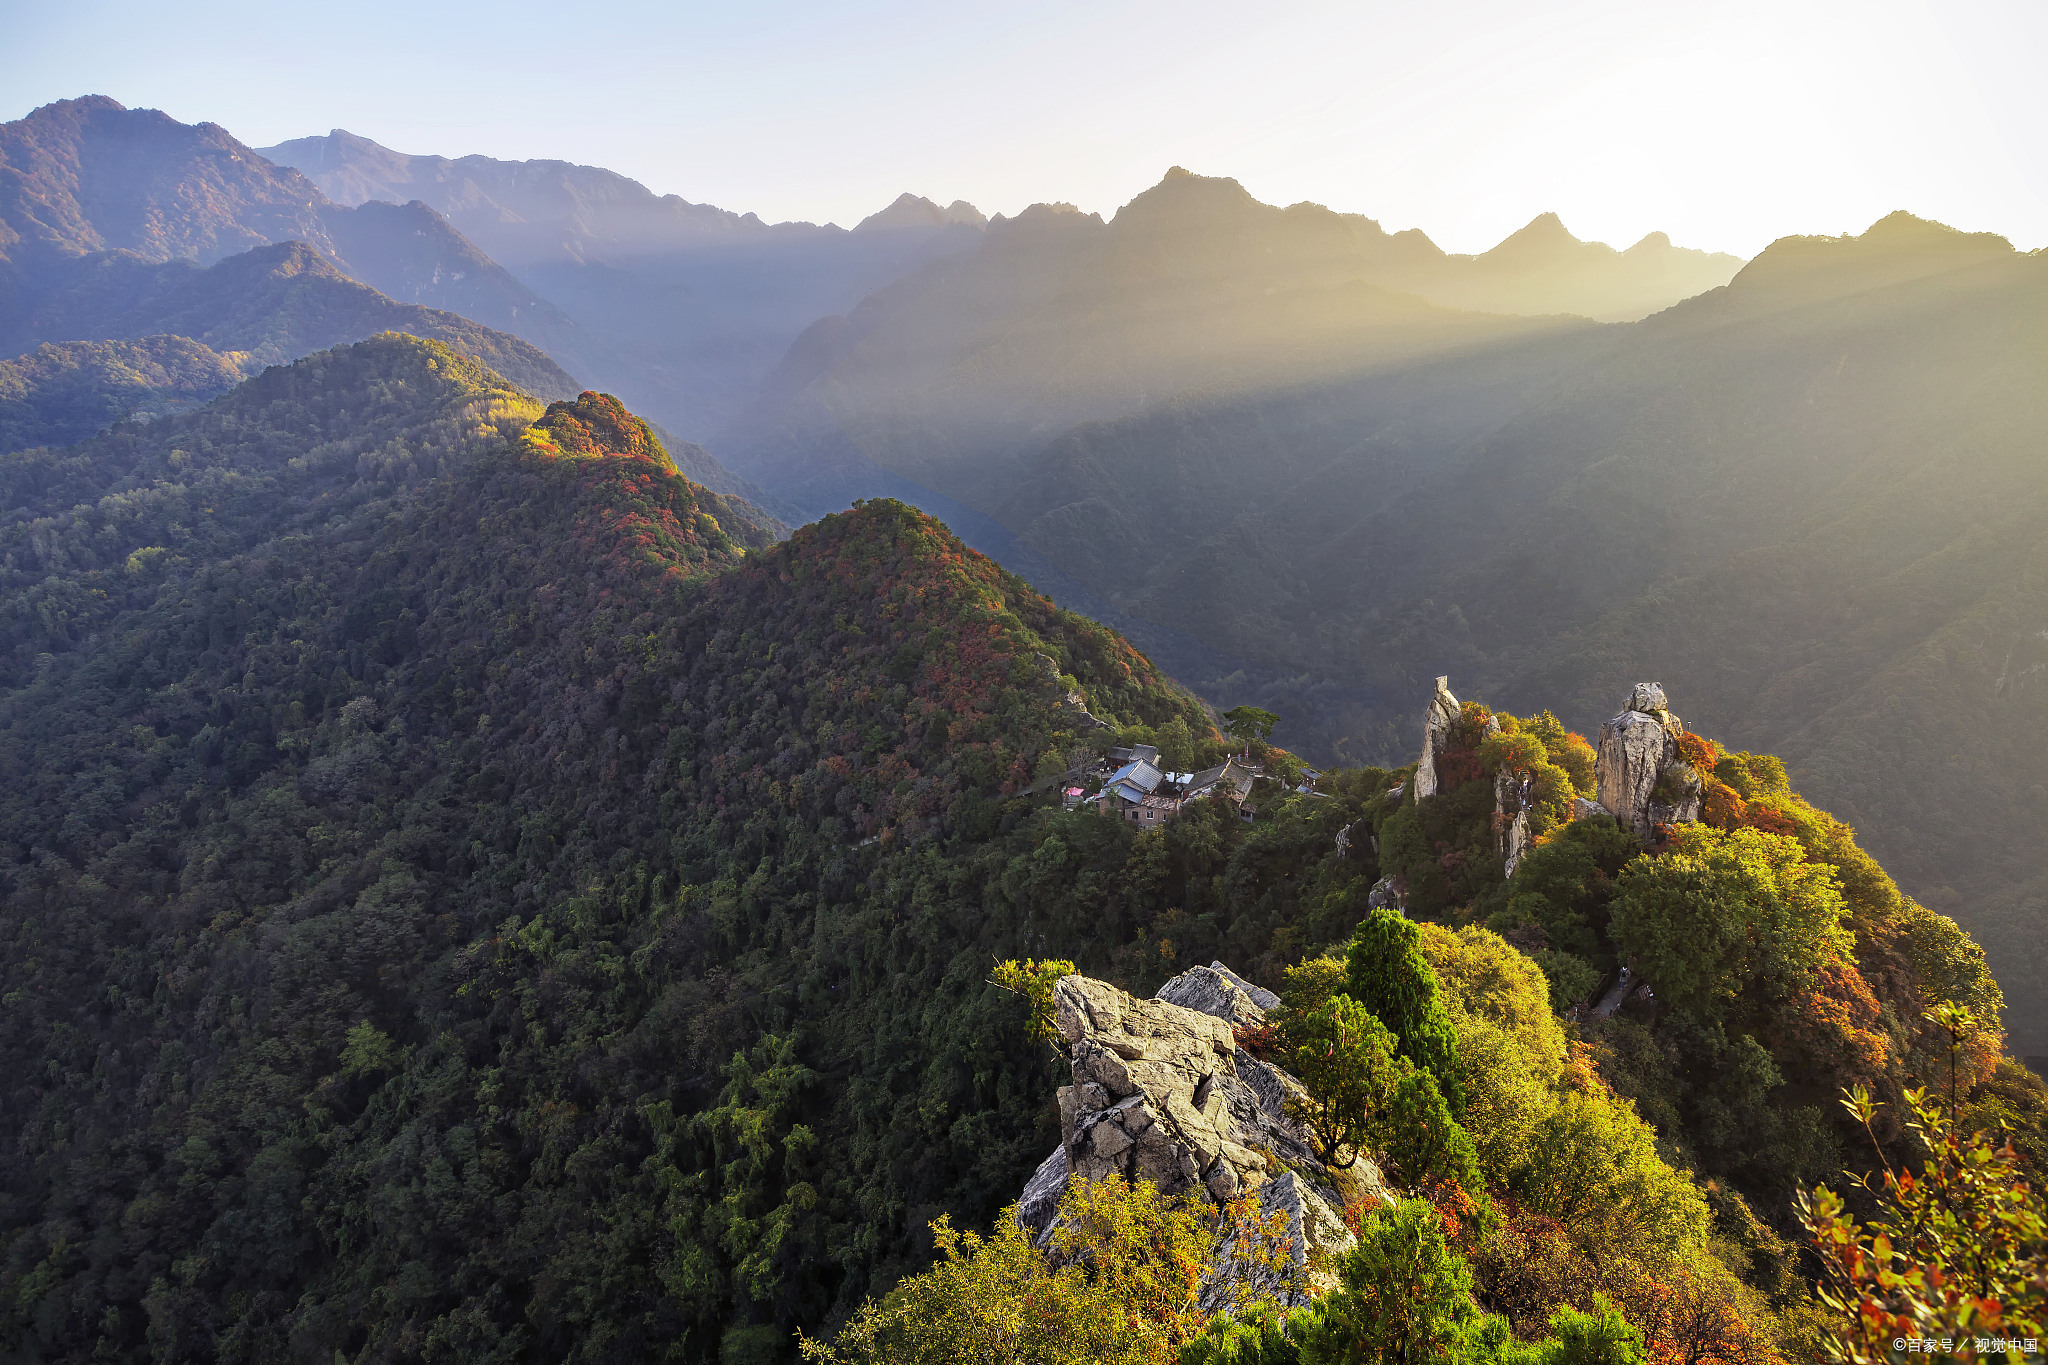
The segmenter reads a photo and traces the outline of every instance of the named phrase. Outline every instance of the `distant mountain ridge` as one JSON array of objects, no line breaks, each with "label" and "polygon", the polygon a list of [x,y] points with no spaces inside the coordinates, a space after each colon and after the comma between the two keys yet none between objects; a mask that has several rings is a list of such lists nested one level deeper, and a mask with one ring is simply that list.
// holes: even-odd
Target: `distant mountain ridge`
[{"label": "distant mountain ridge", "polygon": [[400,153],[341,128],[324,135],[299,138],[256,150],[267,159],[302,172],[338,203],[355,206],[372,201],[426,201],[453,221],[459,216],[481,224],[490,213],[503,225],[490,249],[503,260],[521,260],[591,241],[630,251],[683,234],[731,234],[769,228],[752,214],[735,214],[708,204],[693,204],[675,195],[656,196],[637,181],[607,170],[555,160],[512,162],[476,155],[455,158]]},{"label": "distant mountain ridge", "polygon": [[907,228],[963,225],[975,228],[984,228],[989,220],[974,206],[963,200],[957,200],[943,208],[930,199],[905,192],[886,208],[861,220],[854,231],[897,230]]},{"label": "distant mountain ridge", "polygon": [[0,362],[0,454],[46,445],[66,445],[85,439],[124,418],[159,418],[190,410],[231,389],[244,378],[236,356],[222,356],[201,343],[179,336],[149,336],[130,341],[73,342],[43,345],[28,354]]},{"label": "distant mountain ridge", "polygon": [[189,337],[219,352],[236,352],[245,368],[288,362],[308,354],[391,330],[446,342],[495,370],[538,398],[571,398],[582,386],[533,344],[449,312],[397,302],[346,275],[310,245],[291,241],[254,248],[202,268],[182,259],[154,263],[130,251],[97,252],[56,262],[39,274],[12,315],[0,315],[0,356],[48,342],[133,339],[161,333]]},{"label": "distant mountain ridge", "polygon": [[345,206],[334,203],[298,171],[274,165],[215,124],[183,125],[154,110],[131,110],[102,95],[42,106],[0,130],[0,311],[16,311],[38,277],[90,253],[121,249],[153,264],[186,258],[205,265],[260,245],[302,240],[346,273],[400,302],[439,308],[524,338],[578,371],[605,352],[564,314],[534,294],[424,204]]},{"label": "distant mountain ridge", "polygon": [[1373,219],[1303,203],[1284,208],[1259,203],[1236,181],[1175,168],[1107,220],[1063,205],[1035,205],[1014,218],[992,219],[975,253],[938,262],[870,297],[846,317],[820,320],[797,342],[753,409],[714,445],[730,464],[797,503],[825,510],[874,465],[991,513],[1010,495],[1018,459],[1078,422],[1116,419],[1182,393],[1249,392],[1409,361],[1520,335],[1583,330],[1586,317],[1641,314],[1726,283],[1741,263],[1736,257],[1681,251],[1654,237],[1624,252],[1576,240],[1549,214],[1481,257],[1448,256],[1416,230],[1389,234]]},{"label": "distant mountain ridge", "polygon": [[842,312],[927,260],[970,250],[986,220],[962,200],[945,207],[908,192],[852,229],[801,222],[766,223],[760,217],[654,193],[636,180],[606,169],[554,160],[510,161],[485,156],[408,155],[338,129],[260,149],[264,156],[302,171],[341,204],[421,201],[433,208],[536,291],[621,351],[616,367],[637,407],[679,432],[702,440],[730,420],[805,327],[821,317]]}]

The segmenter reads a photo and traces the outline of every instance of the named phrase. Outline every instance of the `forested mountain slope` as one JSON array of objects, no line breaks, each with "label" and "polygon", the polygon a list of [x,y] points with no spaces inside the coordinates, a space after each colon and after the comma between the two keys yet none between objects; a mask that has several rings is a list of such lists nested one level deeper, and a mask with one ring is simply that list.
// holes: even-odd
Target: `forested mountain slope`
[{"label": "forested mountain slope", "polygon": [[124,250],[152,263],[188,259],[207,265],[262,244],[305,241],[351,276],[404,303],[425,304],[524,338],[570,368],[593,376],[605,368],[608,353],[569,318],[526,288],[423,204],[344,206],[332,203],[301,173],[272,164],[214,124],[183,125],[154,110],[129,110],[102,95],[45,105],[0,130],[0,317],[17,313],[45,277],[83,255]]},{"label": "forested mountain slope", "polygon": [[[677,477],[639,423],[594,395],[546,415],[452,350],[391,336],[271,371],[207,410],[8,460],[0,753],[5,778],[6,1112],[20,1117],[4,1205],[10,1326],[24,1358],[144,1349],[178,1360],[300,1347],[631,1356],[758,1323],[814,1321],[839,1291],[911,1249],[921,1207],[985,1210],[1039,1146],[1044,1067],[984,995],[985,944],[1026,947],[1025,915],[984,904],[1004,857],[954,864],[944,852],[1015,822],[1008,798],[1085,718],[1066,693],[1130,721],[1203,723],[1200,710],[1107,632],[1053,608],[908,508],[872,505],[771,544],[772,524]],[[774,1147],[732,1146],[765,1122]]]},{"label": "forested mountain slope", "polygon": [[533,344],[452,313],[396,301],[350,278],[304,242],[255,247],[203,268],[182,260],[150,262],[128,251],[99,252],[51,264],[19,295],[20,309],[0,318],[0,352],[23,350],[43,342],[138,338],[160,333],[188,337],[254,366],[284,363],[335,345],[362,340],[381,331],[398,331],[445,342],[488,366],[530,394],[546,399],[574,396],[578,383]]},{"label": "forested mountain slope", "polygon": [[1405,700],[1448,667],[1512,705],[1540,701],[1590,728],[1633,673],[1684,676],[1700,721],[1723,732],[1738,726],[1789,761],[1816,798],[1854,823],[1910,889],[1981,934],[2009,991],[2009,1023],[2029,1051],[2048,1045],[2048,997],[2040,990],[2044,868],[2035,831],[2048,816],[2048,798],[2035,777],[2048,757],[2036,677],[2048,615],[2038,554],[2048,509],[2040,404],[2048,385],[2048,262],[1990,239],[1895,215],[1855,239],[1794,239],[1770,248],[1728,287],[1566,351],[1533,345],[1240,404],[1181,404],[1143,418],[1075,430],[1047,448],[1003,516],[1032,546],[1129,612],[1176,627],[1241,657],[1365,687],[1343,714],[1298,717],[1293,743],[1354,737],[1370,757],[1406,732]]},{"label": "forested mountain slope", "polygon": [[[1615,869],[1641,849],[1604,816],[1502,881],[1489,764],[1526,763],[1549,814],[1586,746],[1540,716],[1488,748],[1480,715],[1439,754],[1440,797],[1403,800],[1414,770],[1333,773],[1317,797],[1256,785],[1253,821],[1219,798],[1154,831],[1058,803],[1059,778],[1118,742],[1147,742],[1199,763],[1223,748],[1202,709],[1110,631],[1054,607],[910,507],[871,502],[775,540],[776,524],[679,476],[648,427],[604,395],[540,407],[446,345],[391,334],[270,370],[203,410],[0,461],[0,942],[0,1097],[15,1155],[0,1171],[0,1322],[18,1359],[290,1357],[789,1360],[798,1325],[812,1331],[927,1261],[932,1216],[985,1228],[1051,1146],[1058,1075],[1021,1004],[988,980],[998,959],[1056,956],[1138,991],[1218,955],[1267,980],[1352,933],[1384,871],[1404,880],[1413,913],[1491,917],[1542,953],[1566,1004],[1620,951],[1605,933]],[[1709,1033],[1676,1065],[1620,1024],[1571,1062],[1588,1086],[1603,1074],[1779,1222],[1793,1181],[1833,1157],[1814,1048],[1838,1045],[1887,1085],[1923,1051],[1915,991],[1996,1000],[1966,937],[1902,900],[1841,828],[1788,793],[1761,760],[1742,769],[1744,829],[1795,827],[1848,901],[1801,893],[1800,912],[1849,905],[1875,1003],[1841,978],[1847,1032],[1791,1026],[1774,966],[1727,1016],[1796,1070],[1717,1071]],[[1785,1284],[1785,1244],[1726,1193],[1713,1207],[1759,1287]],[[1769,1129],[1716,1116],[1778,1112]]]},{"label": "forested mountain slope", "polygon": [[135,340],[49,344],[0,364],[0,452],[80,441],[126,417],[154,418],[194,408],[236,386],[244,377],[239,364],[185,337],[159,335]]},{"label": "forested mountain slope", "polygon": [[908,194],[850,231],[831,224],[777,223],[652,191],[615,171],[557,161],[409,155],[341,130],[258,150],[273,162],[301,170],[338,204],[425,202],[526,284],[622,351],[642,410],[674,429],[702,440],[730,420],[803,329],[821,317],[837,314],[928,260],[969,251],[978,242],[982,216],[963,202],[946,209]]}]

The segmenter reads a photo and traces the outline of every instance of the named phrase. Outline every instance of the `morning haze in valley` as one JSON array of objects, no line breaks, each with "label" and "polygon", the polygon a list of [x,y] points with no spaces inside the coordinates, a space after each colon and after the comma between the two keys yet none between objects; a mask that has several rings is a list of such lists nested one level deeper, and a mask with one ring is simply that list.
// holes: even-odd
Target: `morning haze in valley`
[{"label": "morning haze in valley", "polygon": [[643,1362],[1076,1365],[2028,1365],[2048,1319],[2048,186],[2037,159],[2048,17],[2017,0],[1918,3],[1175,6],[653,5],[171,9],[110,3],[0,13],[14,78],[0,107],[0,1264],[0,1359],[27,1362]]}]

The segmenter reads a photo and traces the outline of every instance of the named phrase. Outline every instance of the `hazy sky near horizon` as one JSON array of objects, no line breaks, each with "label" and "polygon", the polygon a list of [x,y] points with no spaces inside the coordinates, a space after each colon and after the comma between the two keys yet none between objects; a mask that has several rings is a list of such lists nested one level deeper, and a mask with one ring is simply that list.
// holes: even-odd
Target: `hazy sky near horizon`
[{"label": "hazy sky near horizon", "polygon": [[1626,245],[1657,229],[1683,244],[1751,254],[1780,234],[1856,231],[1898,207],[2033,248],[2048,244],[2047,4],[2040,0],[1619,0],[1300,3],[1260,7],[1201,0],[990,5],[901,0],[862,4],[775,0],[746,5],[599,0],[583,4],[358,1],[344,8],[214,0],[168,5],[131,0],[0,0],[8,72],[0,119],[86,92],[224,127],[253,146],[343,127],[405,152],[558,158],[610,167],[663,192],[769,217],[854,222],[905,190],[1011,213],[1036,200],[1066,200],[1107,216],[1172,165],[1235,178],[1267,202],[1311,200],[1424,231],[1450,250],[1482,250],[1541,212],[1556,211],[1579,237]]}]

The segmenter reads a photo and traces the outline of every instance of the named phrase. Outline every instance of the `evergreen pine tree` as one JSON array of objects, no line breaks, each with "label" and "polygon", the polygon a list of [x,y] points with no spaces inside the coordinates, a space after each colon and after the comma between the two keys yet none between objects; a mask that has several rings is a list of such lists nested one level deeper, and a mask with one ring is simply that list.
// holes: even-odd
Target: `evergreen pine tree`
[{"label": "evergreen pine tree", "polygon": [[1348,994],[1362,1003],[1398,1037],[1398,1052],[1431,1074],[1455,1118],[1464,1121],[1465,1095],[1459,1072],[1455,1034],[1443,1003],[1439,979],[1419,950],[1415,925],[1382,906],[1360,923],[1347,953]]}]

